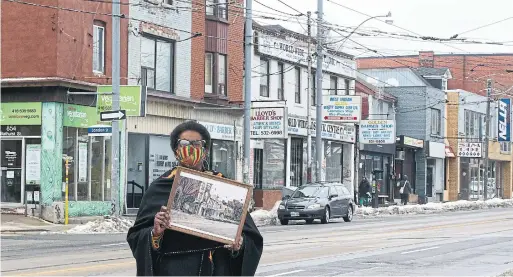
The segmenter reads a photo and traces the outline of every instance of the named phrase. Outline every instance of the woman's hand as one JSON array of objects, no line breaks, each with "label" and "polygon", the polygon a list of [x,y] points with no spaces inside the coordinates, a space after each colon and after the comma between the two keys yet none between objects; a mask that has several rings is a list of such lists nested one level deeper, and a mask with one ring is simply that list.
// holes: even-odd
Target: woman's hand
[{"label": "woman's hand", "polygon": [[164,232],[167,228],[169,226],[170,220],[170,216],[168,210],[166,206],[162,206],[160,210],[155,216],[154,221],[153,232],[153,236],[162,236]]},{"label": "woman's hand", "polygon": [[230,250],[233,251],[239,251],[242,247],[244,242],[243,239],[245,237],[241,236],[239,241],[238,244],[226,245],[224,246],[225,248]]}]

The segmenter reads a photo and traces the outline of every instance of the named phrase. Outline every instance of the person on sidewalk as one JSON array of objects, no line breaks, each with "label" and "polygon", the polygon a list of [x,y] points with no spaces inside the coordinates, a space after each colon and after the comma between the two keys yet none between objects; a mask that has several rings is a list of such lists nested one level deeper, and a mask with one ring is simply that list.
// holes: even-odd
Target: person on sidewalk
[{"label": "person on sidewalk", "polygon": [[[250,214],[247,214],[243,229],[241,242],[237,245],[223,245],[217,242],[175,231],[166,228],[170,221],[170,216],[166,206],[175,176],[176,168],[173,168],[157,179],[151,184],[144,195],[133,227],[128,230],[127,240],[136,261],[137,276],[202,276],[206,275],[215,276],[254,276],[256,272],[263,250],[263,239]],[[171,146],[179,165],[185,167],[200,171],[207,171],[205,161],[211,142],[210,134],[204,126],[194,121],[188,121],[177,126],[171,133]],[[211,172],[216,175],[223,176],[219,173]]]},{"label": "person on sidewalk", "polygon": [[401,200],[402,205],[408,205],[409,195],[412,191],[410,183],[407,175],[404,175],[400,190]]},{"label": "person on sidewalk", "polygon": [[367,178],[364,176],[361,181],[359,185],[359,202],[360,206],[366,206],[369,204],[369,200],[371,191],[371,186]]}]

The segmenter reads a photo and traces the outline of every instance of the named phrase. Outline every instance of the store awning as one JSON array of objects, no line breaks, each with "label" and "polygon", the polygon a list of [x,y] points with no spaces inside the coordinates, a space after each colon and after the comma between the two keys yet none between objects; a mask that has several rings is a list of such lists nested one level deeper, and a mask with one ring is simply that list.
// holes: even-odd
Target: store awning
[{"label": "store awning", "polygon": [[451,147],[446,145],[445,147],[445,151],[446,157],[454,158],[455,156],[454,152]]}]

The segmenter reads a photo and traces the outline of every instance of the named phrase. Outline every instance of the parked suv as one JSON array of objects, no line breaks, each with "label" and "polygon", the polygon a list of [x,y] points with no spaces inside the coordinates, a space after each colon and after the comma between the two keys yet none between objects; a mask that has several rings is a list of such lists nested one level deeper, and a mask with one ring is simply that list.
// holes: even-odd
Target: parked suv
[{"label": "parked suv", "polygon": [[305,220],[307,224],[311,224],[316,219],[320,219],[323,224],[329,223],[330,219],[342,217],[346,223],[352,221],[355,206],[352,195],[349,191],[343,184],[337,183],[324,184],[309,184],[298,188],[292,195],[284,197],[282,202],[279,207],[278,212],[278,217],[282,225],[287,225],[290,220]]}]

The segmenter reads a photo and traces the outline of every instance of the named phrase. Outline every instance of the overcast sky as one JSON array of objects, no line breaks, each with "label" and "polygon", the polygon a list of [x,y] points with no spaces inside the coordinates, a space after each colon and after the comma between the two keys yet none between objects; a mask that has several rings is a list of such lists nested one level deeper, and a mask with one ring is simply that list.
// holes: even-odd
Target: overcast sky
[{"label": "overcast sky", "polygon": [[[416,54],[423,50],[433,50],[437,53],[513,53],[513,0],[491,0],[487,1],[469,0],[432,0],[428,1],[414,0],[324,0],[324,8],[325,20],[336,28],[355,27],[370,17],[357,13],[361,12],[371,16],[384,15],[391,11],[392,18],[382,18],[381,20],[392,19],[394,26],[373,19],[368,21],[359,28],[357,32],[370,33],[372,37],[363,37],[355,33],[350,38],[358,43],[347,40],[340,50],[351,54],[364,56],[375,55],[366,48],[376,50],[383,55],[401,55]],[[273,11],[253,1],[254,18],[257,22],[265,24],[279,24],[288,29],[306,34],[306,17],[296,17],[297,12],[276,0],[259,0],[257,1],[278,11]],[[411,38],[391,39],[388,34],[371,33],[370,30],[379,30],[384,32],[445,38],[504,19],[512,18],[490,26],[459,35],[458,38],[466,38],[478,41],[486,41],[503,42],[509,46],[502,46],[461,43],[419,42]],[[303,13],[312,11],[312,18],[316,19],[317,0],[280,0]],[[332,39],[343,38],[340,34],[329,32]],[[282,20],[262,19],[262,15],[271,16]],[[352,11],[336,4],[343,5],[357,11]],[[415,33],[403,30],[397,27],[406,29]],[[341,32],[342,36],[349,33]]]}]

